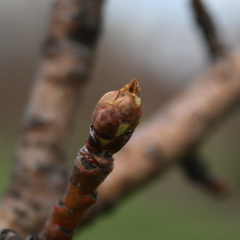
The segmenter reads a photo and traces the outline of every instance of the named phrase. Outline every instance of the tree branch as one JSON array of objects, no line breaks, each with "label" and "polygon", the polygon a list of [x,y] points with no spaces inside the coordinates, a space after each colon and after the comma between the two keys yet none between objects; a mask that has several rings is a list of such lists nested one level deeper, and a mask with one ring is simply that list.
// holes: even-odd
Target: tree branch
[{"label": "tree branch", "polygon": [[42,59],[33,90],[25,116],[17,150],[16,157],[10,189],[0,205],[0,228],[10,228],[14,230],[24,237],[28,234],[35,234],[43,225],[53,205],[57,200],[65,187],[67,174],[65,151],[66,140],[71,127],[81,89],[88,78],[93,64],[93,51],[100,29],[102,0],[58,0],[53,6],[49,35],[44,46]]},{"label": "tree branch", "polygon": [[[4,199],[0,208],[0,228],[12,228],[23,236],[27,234],[35,234],[43,224],[49,214],[49,210],[65,186],[66,174],[64,150],[66,136],[69,130],[80,90],[83,83],[87,77],[92,65],[92,51],[99,29],[100,7],[102,1],[75,0],[59,0],[54,7],[50,33],[44,49],[44,54],[41,66],[26,115],[17,153],[16,164],[13,174],[13,179],[9,193]],[[109,209],[123,198],[164,171],[170,166],[182,158],[194,147],[199,144],[212,127],[239,101],[240,91],[240,53],[232,53],[217,61],[206,76],[196,84],[188,89],[157,114],[150,120],[141,126],[127,147],[117,155],[116,167],[112,174],[99,188],[100,201],[89,211],[89,215],[82,221],[82,225],[99,213]]]},{"label": "tree branch", "polygon": [[200,31],[201,31],[207,47],[209,52],[210,57],[214,60],[218,58],[219,57],[223,56],[226,51],[224,46],[223,44],[220,40],[218,34],[217,29],[213,20],[207,9],[203,3],[202,0],[191,0],[193,12],[195,17],[195,20],[198,26]]},{"label": "tree branch", "polygon": [[[188,152],[181,162],[180,165],[183,170],[187,176],[189,180],[191,180],[195,183],[201,186],[215,194],[222,196],[224,196],[228,194],[230,190],[230,185],[226,181],[215,176],[209,168],[205,160],[201,157],[197,147]],[[202,0],[193,0],[191,1],[196,22],[198,26],[199,30],[202,34],[212,62],[216,61],[218,58],[223,57],[226,52],[225,46],[222,44],[221,40],[218,35],[217,28],[210,14],[207,9]]]},{"label": "tree branch", "polygon": [[113,172],[99,188],[99,200],[96,205],[92,207],[80,227],[101,213],[110,209],[131,193],[151,180],[157,175],[162,174],[170,166],[183,158],[190,150],[201,142],[215,125],[220,122],[227,113],[239,102],[240,96],[240,52],[230,53],[225,59],[219,59],[205,75],[196,83],[187,89],[163,109],[158,110],[155,116],[148,121],[140,125],[138,129],[129,143],[123,150],[116,155],[117,160],[115,164],[115,168]]}]

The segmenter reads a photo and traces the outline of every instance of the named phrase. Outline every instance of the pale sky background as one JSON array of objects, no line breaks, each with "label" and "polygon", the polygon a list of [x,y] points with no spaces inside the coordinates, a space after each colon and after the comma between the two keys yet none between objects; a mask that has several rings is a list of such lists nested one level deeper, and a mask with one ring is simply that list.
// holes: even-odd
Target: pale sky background
[{"label": "pale sky background", "polygon": [[[187,76],[189,73],[198,69],[205,64],[204,62],[206,55],[201,37],[196,29],[192,20],[192,16],[189,5],[190,0],[176,0],[170,1],[148,0],[109,0],[106,9],[106,32],[113,37],[116,42],[125,44],[128,53],[133,56],[135,60],[143,67],[147,64],[150,71],[159,76],[163,71],[166,75],[170,75],[169,79],[179,79],[174,75],[184,74]],[[240,31],[239,27],[240,21],[240,1],[236,0],[204,0],[215,20],[218,24],[220,33],[226,44],[230,46],[235,45],[239,45],[240,41]],[[179,71],[173,71],[172,66],[181,66]],[[173,86],[177,82],[171,83],[169,82],[165,84]]]}]

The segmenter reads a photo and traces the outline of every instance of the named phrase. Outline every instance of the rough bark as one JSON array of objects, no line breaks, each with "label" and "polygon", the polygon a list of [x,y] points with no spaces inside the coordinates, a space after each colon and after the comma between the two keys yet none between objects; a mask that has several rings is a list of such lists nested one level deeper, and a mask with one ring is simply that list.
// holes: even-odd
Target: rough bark
[{"label": "rough bark", "polygon": [[9,191],[2,201],[0,208],[0,229],[7,228],[11,228],[17,232],[22,236],[29,234],[35,234],[43,225],[53,205],[57,201],[65,186],[67,173],[65,151],[66,142],[72,123],[81,90],[88,77],[93,64],[93,51],[100,28],[101,18],[101,0],[58,0],[54,5],[51,17],[51,21],[48,38],[44,45],[42,59],[25,116],[16,154],[16,158],[12,175],[13,176]]}]

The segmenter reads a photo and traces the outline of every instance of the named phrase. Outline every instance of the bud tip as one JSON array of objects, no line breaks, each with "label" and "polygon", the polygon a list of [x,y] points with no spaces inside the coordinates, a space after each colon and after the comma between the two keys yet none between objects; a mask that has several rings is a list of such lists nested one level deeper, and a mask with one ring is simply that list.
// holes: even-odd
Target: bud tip
[{"label": "bud tip", "polygon": [[138,96],[140,92],[140,89],[137,79],[132,79],[130,82],[121,89],[120,88],[120,92],[125,91],[129,92],[133,95],[137,95]]}]

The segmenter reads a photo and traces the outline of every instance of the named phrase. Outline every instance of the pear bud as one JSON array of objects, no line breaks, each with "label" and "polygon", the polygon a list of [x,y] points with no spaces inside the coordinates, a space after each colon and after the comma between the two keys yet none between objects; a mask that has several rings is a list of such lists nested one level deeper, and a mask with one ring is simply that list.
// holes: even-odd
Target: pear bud
[{"label": "pear bud", "polygon": [[99,101],[93,113],[93,117],[90,134],[90,138],[87,142],[87,147],[94,148],[97,150],[106,150],[111,152],[115,152],[119,150],[128,141],[137,125],[139,124],[141,116],[141,100],[139,96],[140,88],[136,79],[132,79],[131,82],[118,91],[112,91],[105,94]]}]

